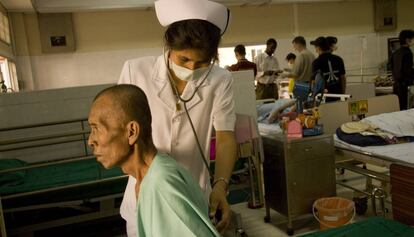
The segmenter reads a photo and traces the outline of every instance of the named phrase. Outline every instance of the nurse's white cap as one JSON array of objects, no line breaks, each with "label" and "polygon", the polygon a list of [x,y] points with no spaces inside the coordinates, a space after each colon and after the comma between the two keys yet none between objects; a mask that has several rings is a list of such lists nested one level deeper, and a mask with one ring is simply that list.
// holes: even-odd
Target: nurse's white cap
[{"label": "nurse's white cap", "polygon": [[175,22],[185,20],[194,19],[205,20],[217,26],[220,30],[223,35],[228,26],[230,18],[230,11],[223,5],[212,1],[206,0],[156,0],[155,3],[155,8],[158,19],[161,25],[165,27]]}]

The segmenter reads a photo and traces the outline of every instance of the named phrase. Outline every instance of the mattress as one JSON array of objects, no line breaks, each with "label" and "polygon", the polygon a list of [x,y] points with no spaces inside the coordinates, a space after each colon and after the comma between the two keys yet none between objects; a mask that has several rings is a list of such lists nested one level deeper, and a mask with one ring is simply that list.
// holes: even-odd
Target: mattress
[{"label": "mattress", "polygon": [[387,160],[392,162],[396,162],[413,163],[414,165],[414,143],[409,143],[397,144],[382,146],[372,146],[362,147],[350,144],[345,142],[341,140],[334,134],[334,139],[335,147],[342,148],[376,157]]}]

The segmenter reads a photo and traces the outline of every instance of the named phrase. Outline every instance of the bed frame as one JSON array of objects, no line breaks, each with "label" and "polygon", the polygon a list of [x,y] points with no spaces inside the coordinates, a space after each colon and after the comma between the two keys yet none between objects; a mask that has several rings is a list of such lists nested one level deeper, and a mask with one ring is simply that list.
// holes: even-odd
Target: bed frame
[{"label": "bed frame", "polygon": [[[377,215],[384,215],[386,211],[384,204],[390,193],[390,177],[389,172],[378,172],[367,168],[365,164],[370,164],[376,166],[383,167],[389,170],[390,166],[396,163],[396,161],[389,158],[367,153],[363,153],[336,146],[335,149],[335,154],[336,166],[338,170],[345,170],[364,175],[366,178],[366,186],[365,190],[361,190],[346,184],[345,182],[337,181],[337,184],[353,190],[367,196],[371,199],[373,211]],[[324,127],[324,131],[328,133],[335,134],[335,130],[344,123],[352,121],[352,117],[348,112],[348,102],[338,102],[334,103],[328,103],[320,106],[320,111],[321,117],[320,121]],[[385,113],[399,111],[398,96],[390,94],[392,95],[387,95],[367,98],[368,104],[368,111],[365,115],[365,117]],[[379,180],[380,185],[373,185],[372,180]],[[381,208],[377,211],[378,201]]]},{"label": "bed frame", "polygon": [[[123,192],[127,179],[127,175],[120,174],[119,176],[103,178],[55,187],[44,188],[32,191],[28,191],[4,195],[0,195],[0,227],[2,231],[1,236],[14,235],[20,235],[34,232],[40,230],[65,225],[118,215],[119,211],[116,201],[123,196]],[[55,165],[80,161],[89,159],[95,160],[87,147],[87,139],[90,130],[86,124],[87,120],[76,120],[60,122],[50,123],[4,129],[0,129],[0,134],[19,134],[18,138],[4,139],[0,140],[0,155],[26,153],[36,155],[37,151],[41,153],[46,149],[51,149],[56,150],[57,147],[63,147],[61,156],[45,161],[35,162],[21,168],[14,168],[0,171],[0,175],[9,172],[20,171],[24,170],[28,172],[32,169],[43,167],[52,167]],[[53,208],[63,208],[77,210],[77,214],[49,220],[45,220],[29,224],[17,225],[19,213],[27,213],[43,211],[54,210]],[[80,195],[80,197],[59,200],[57,193],[64,194],[60,192],[68,191],[83,192],[75,188],[98,188],[98,183],[100,188],[105,187],[106,184],[121,185],[118,192],[114,193],[99,195]],[[67,157],[65,150],[73,150],[74,147],[78,147],[83,154],[73,157]],[[49,198],[54,197],[51,202],[31,202],[31,199],[39,196]],[[44,131],[50,130],[39,135],[33,135],[32,131],[40,129]],[[72,128],[58,132],[52,131],[63,127]],[[89,207],[94,203],[98,203],[93,207]],[[25,159],[22,155],[19,159]]]}]

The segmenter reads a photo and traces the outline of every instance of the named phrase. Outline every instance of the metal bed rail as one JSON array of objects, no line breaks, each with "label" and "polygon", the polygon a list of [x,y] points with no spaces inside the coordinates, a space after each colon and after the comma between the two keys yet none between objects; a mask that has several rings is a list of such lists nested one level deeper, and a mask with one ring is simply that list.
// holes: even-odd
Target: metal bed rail
[{"label": "metal bed rail", "polygon": [[68,163],[73,162],[84,160],[93,159],[95,159],[95,156],[80,156],[82,157],[77,157],[61,159],[57,160],[47,161],[35,163],[21,167],[16,168],[12,168],[1,170],[0,169],[0,174],[5,173],[14,172],[18,171],[32,169],[47,166],[51,165]]},{"label": "metal bed rail", "polygon": [[[52,123],[52,122],[36,124],[31,126],[28,125],[12,127],[7,129],[4,128],[0,129],[0,134],[2,134],[2,138],[0,138],[0,152],[12,151],[54,145],[69,143],[78,141],[82,141],[84,144],[84,149],[85,155],[87,152],[87,136],[90,132],[90,129],[85,128],[84,122],[87,122],[87,119],[80,119],[78,120],[71,120],[56,122]],[[44,131],[44,130],[54,128],[52,127],[62,126],[63,125],[71,125],[79,127],[68,131],[58,132],[54,132]],[[39,135],[26,134],[24,133],[29,133],[29,129],[40,129],[38,128],[45,129],[41,132],[44,133]],[[11,132],[9,131],[20,132],[20,134],[13,137],[7,136],[7,132]],[[30,131],[31,134],[37,131]],[[79,138],[81,135],[82,139]]]},{"label": "metal bed rail", "polygon": [[72,123],[81,122],[87,122],[87,120],[86,118],[82,118],[80,119],[64,120],[52,122],[38,123],[34,124],[17,126],[4,128],[0,128],[0,132],[13,130],[17,130],[31,128],[36,128],[49,126],[56,125],[68,124]]}]

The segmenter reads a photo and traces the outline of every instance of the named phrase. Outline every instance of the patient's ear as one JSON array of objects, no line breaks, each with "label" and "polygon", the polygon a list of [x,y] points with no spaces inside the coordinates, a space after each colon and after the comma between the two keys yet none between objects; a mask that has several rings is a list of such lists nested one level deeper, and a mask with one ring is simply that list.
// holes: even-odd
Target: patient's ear
[{"label": "patient's ear", "polygon": [[128,138],[128,142],[131,146],[137,142],[138,140],[139,135],[140,131],[140,127],[138,123],[135,121],[131,121],[127,124]]}]

